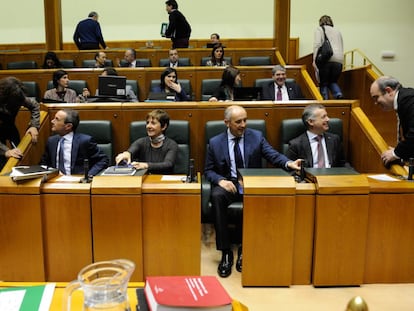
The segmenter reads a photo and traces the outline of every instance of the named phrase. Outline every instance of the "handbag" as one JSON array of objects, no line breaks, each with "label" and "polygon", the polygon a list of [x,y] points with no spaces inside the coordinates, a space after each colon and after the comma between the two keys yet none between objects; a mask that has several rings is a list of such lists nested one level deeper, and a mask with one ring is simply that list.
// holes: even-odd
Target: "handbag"
[{"label": "handbag", "polygon": [[327,38],[324,26],[322,26],[322,27],[324,34],[324,40],[322,44],[319,48],[316,57],[315,62],[318,67],[325,64],[331,57],[333,54],[333,52],[332,47],[328,38]]}]

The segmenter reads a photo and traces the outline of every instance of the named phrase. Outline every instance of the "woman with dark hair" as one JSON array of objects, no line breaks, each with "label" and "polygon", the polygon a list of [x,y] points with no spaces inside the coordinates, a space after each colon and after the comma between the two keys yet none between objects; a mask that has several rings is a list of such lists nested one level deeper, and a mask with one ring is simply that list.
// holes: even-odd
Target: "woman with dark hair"
[{"label": "woman with dark hair", "polygon": [[212,97],[210,97],[209,101],[234,101],[234,90],[235,86],[237,86],[241,83],[240,70],[233,66],[229,66],[224,69],[221,82],[219,88],[215,90]]},{"label": "woman with dark hair", "polygon": [[218,43],[213,46],[211,54],[211,59],[206,62],[206,66],[226,66],[228,65],[226,61],[224,59],[224,48],[221,43]]},{"label": "woman with dark hair", "polygon": [[177,143],[164,135],[169,125],[170,119],[168,113],[163,110],[158,109],[150,112],[146,117],[146,128],[148,137],[142,137],[133,142],[126,152],[125,151],[117,155],[115,159],[117,165],[123,161],[131,165],[137,169],[148,169],[149,173],[164,174],[172,174],[175,163],[178,149]]},{"label": "woman with dark hair", "polygon": [[62,68],[62,65],[55,52],[50,51],[46,53],[42,67],[44,69],[49,69]]},{"label": "woman with dark hair", "polygon": [[162,73],[160,77],[160,86],[152,89],[151,91],[155,93],[162,93],[171,94],[171,96],[174,96],[174,101],[188,101],[189,98],[185,91],[178,82],[178,78],[176,69],[171,67],[167,67]]},{"label": "woman with dark hair", "polygon": [[[313,66],[319,78],[319,82],[320,92],[324,100],[325,99],[329,99],[329,91],[331,91],[333,99],[339,99],[343,98],[343,94],[337,82],[342,72],[344,55],[343,48],[343,39],[340,31],[334,28],[333,22],[330,16],[324,15],[319,19],[319,27],[315,30],[313,52]],[[319,47],[323,44],[325,35],[323,34],[325,33],[331,45],[333,52],[333,54],[327,62],[323,64],[316,65],[316,58]]]},{"label": "woman with dark hair", "polygon": [[[16,117],[22,105],[25,107],[31,112],[31,117],[26,134],[30,134],[32,138],[32,142],[36,143],[38,139],[38,130],[40,126],[40,111],[39,104],[33,99],[26,97],[24,87],[21,81],[14,77],[8,77],[0,80],[0,171],[9,157],[20,158],[23,156],[22,152],[16,147],[20,141],[20,135],[15,123]],[[13,148],[11,150],[8,145]]]},{"label": "woman with dark hair", "polygon": [[89,91],[85,88],[82,95],[77,95],[75,90],[68,88],[69,80],[67,72],[63,70],[58,70],[53,73],[53,84],[54,88],[46,91],[44,95],[44,99],[48,99],[68,103],[75,103],[84,102],[86,97],[90,95]]}]

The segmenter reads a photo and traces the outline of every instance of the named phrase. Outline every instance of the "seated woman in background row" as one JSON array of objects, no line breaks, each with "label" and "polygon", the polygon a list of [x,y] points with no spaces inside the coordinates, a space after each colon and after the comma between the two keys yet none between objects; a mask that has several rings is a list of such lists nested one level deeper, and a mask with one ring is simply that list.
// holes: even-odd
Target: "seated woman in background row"
[{"label": "seated woman in background row", "polygon": [[[128,99],[132,102],[137,102],[138,100],[137,96],[132,89],[132,87],[131,86],[127,84],[126,87],[125,91],[127,98]],[[111,67],[105,67],[101,75],[104,76],[118,76],[118,74],[115,68]],[[95,96],[99,96],[99,89],[96,89]]]},{"label": "seated woman in background row", "polygon": [[50,51],[46,53],[42,67],[44,69],[49,69],[62,68],[62,65],[55,52]]},{"label": "seated woman in background row", "polygon": [[168,67],[162,72],[160,79],[160,86],[152,89],[151,91],[155,93],[162,93],[171,94],[171,96],[174,96],[174,101],[188,101],[189,98],[185,91],[177,81],[178,79],[176,68]]},{"label": "seated woman in background row", "polygon": [[117,155],[115,159],[117,166],[120,162],[124,161],[137,169],[148,169],[149,173],[164,174],[172,174],[176,159],[178,148],[177,142],[165,136],[165,133],[169,125],[170,118],[167,112],[159,109],[150,112],[146,117],[146,128],[148,137],[142,137],[133,142],[126,152],[125,151]]},{"label": "seated woman in background row", "polygon": [[219,87],[214,92],[212,97],[209,98],[209,101],[234,101],[234,90],[235,86],[239,85],[241,82],[240,70],[233,66],[229,66],[224,69],[222,76],[222,79]]},{"label": "seated woman in background row", "polygon": [[213,46],[211,54],[211,59],[206,62],[206,66],[226,66],[228,65],[226,61],[224,59],[224,48],[221,43],[218,43]]},{"label": "seated woman in background row", "polygon": [[53,75],[53,84],[54,88],[46,91],[44,95],[44,99],[48,100],[47,99],[61,102],[70,103],[74,103],[85,102],[85,97],[89,96],[90,94],[88,89],[84,87],[82,95],[77,95],[75,90],[68,88],[69,80],[67,72],[63,70],[56,70]]}]

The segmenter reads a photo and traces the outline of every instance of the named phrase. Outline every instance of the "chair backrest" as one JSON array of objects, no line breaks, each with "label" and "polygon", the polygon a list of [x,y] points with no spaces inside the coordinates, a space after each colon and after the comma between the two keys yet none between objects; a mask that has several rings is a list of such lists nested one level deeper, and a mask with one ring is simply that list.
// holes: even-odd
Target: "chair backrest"
[{"label": "chair backrest", "polygon": [[[191,63],[190,58],[184,57],[180,57],[179,60],[179,66],[191,66]],[[168,66],[169,62],[169,58],[163,58],[159,60],[159,67],[164,67]]]},{"label": "chair backrest", "polygon": [[126,83],[128,86],[129,84],[136,95],[138,99],[139,97],[139,90],[137,82],[137,80],[131,80],[127,79],[126,82]]},{"label": "chair backrest", "polygon": [[201,93],[202,97],[201,100],[204,101],[208,101],[215,91],[220,85],[221,81],[221,79],[204,79],[202,80],[201,89]]},{"label": "chair backrest", "polygon": [[25,88],[25,92],[26,96],[34,99],[37,101],[39,101],[40,97],[40,93],[38,85],[36,81],[22,81],[23,84]]},{"label": "chair backrest", "polygon": [[[205,66],[208,60],[212,59],[211,58],[210,56],[206,57],[202,57],[201,59],[201,63],[200,64],[201,66]],[[225,60],[227,64],[231,65],[232,63],[232,57],[226,57],[225,55],[224,60]]]},{"label": "chair backrest", "polygon": [[[83,93],[83,89],[86,88],[88,88],[87,82],[84,80],[69,80],[68,88],[70,88],[76,91],[77,95],[79,95]],[[47,89],[51,89],[54,88],[52,80],[49,80],[47,85]]]},{"label": "chair backrest", "polygon": [[[207,121],[205,125],[205,140],[207,146],[209,141],[212,137],[213,137],[223,132],[227,129],[227,127],[223,120],[214,120],[210,121]],[[263,134],[265,138],[266,136],[266,124],[265,120],[259,119],[248,119],[247,123],[247,127],[253,129],[261,131]]]},{"label": "chair backrest", "polygon": [[73,68],[77,67],[75,65],[75,61],[72,59],[61,59],[60,61],[62,65],[63,68]]},{"label": "chair backrest", "polygon": [[109,158],[109,163],[112,165],[114,162],[112,139],[112,125],[111,121],[107,120],[81,120],[76,131],[79,133],[83,133],[89,135],[93,137],[100,148]]},{"label": "chair backrest", "polygon": [[137,58],[136,61],[138,65],[138,67],[150,67],[152,66],[151,61],[149,58]]},{"label": "chair backrest", "polygon": [[7,69],[34,69],[38,68],[37,65],[36,61],[18,61],[14,62],[11,62],[7,63]]},{"label": "chair backrest", "polygon": [[[178,81],[188,96],[189,100],[192,100],[192,90],[191,83],[189,79],[178,79]],[[151,93],[151,90],[155,89],[160,87],[160,80],[151,80],[150,86],[150,90],[149,90]]]},{"label": "chair backrest", "polygon": [[239,61],[239,65],[242,66],[256,66],[271,65],[271,61],[270,56],[252,56],[250,57],[240,57]]},{"label": "chair backrest", "polygon": [[[300,135],[306,131],[306,127],[303,123],[302,119],[298,118],[299,119],[288,119],[282,120],[281,124],[280,133],[280,152],[286,155],[289,145],[289,141],[295,138]],[[343,123],[342,119],[336,118],[331,118],[329,121],[329,128],[328,132],[329,132],[339,135],[341,142],[343,139]]]},{"label": "chair backrest", "polygon": [[[85,68],[94,68],[95,66],[96,61],[93,59],[89,59],[87,60],[83,60],[82,63],[82,67]],[[113,63],[112,60],[106,59],[105,62],[105,67],[113,67]]]},{"label": "chair backrest", "polygon": [[[166,132],[166,136],[174,140],[178,145],[178,151],[176,161],[173,172],[175,174],[187,174],[189,166],[190,158],[190,135],[189,122],[185,120],[170,120],[169,126]],[[147,136],[146,129],[146,121],[135,121],[130,123],[130,143],[134,142],[136,139]]]}]

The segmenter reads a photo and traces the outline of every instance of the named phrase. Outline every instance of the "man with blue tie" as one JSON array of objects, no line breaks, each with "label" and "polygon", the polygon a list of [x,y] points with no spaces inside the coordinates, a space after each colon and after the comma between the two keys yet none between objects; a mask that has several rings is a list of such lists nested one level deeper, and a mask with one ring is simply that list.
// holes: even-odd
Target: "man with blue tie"
[{"label": "man with blue tie", "polygon": [[[242,201],[242,183],[238,175],[237,169],[242,167],[247,168],[258,168],[262,167],[262,158],[264,158],[274,166],[283,168],[287,170],[300,170],[300,160],[292,161],[282,154],[278,152],[269,144],[260,131],[246,128],[247,122],[247,111],[242,107],[234,105],[229,107],[225,110],[224,117],[224,121],[227,127],[226,131],[210,139],[207,154],[204,174],[212,185],[211,201],[215,216],[216,245],[217,249],[222,251],[222,258],[218,268],[218,274],[222,277],[228,277],[231,273],[233,262],[233,252],[231,249],[231,243],[228,230],[227,213],[228,206],[232,203],[238,201]],[[240,245],[238,252],[238,258],[236,264],[236,269],[241,273],[242,267],[242,250]]]},{"label": "man with blue tie", "polygon": [[86,134],[76,133],[76,130],[79,124],[79,115],[77,111],[69,109],[58,110],[52,122],[52,131],[56,134],[48,138],[45,152],[42,157],[40,164],[50,167],[58,168],[61,174],[67,175],[84,174],[84,160],[88,158],[89,167],[88,176],[94,176],[104,169],[108,167],[109,160],[105,153],[100,149],[92,137]]}]

